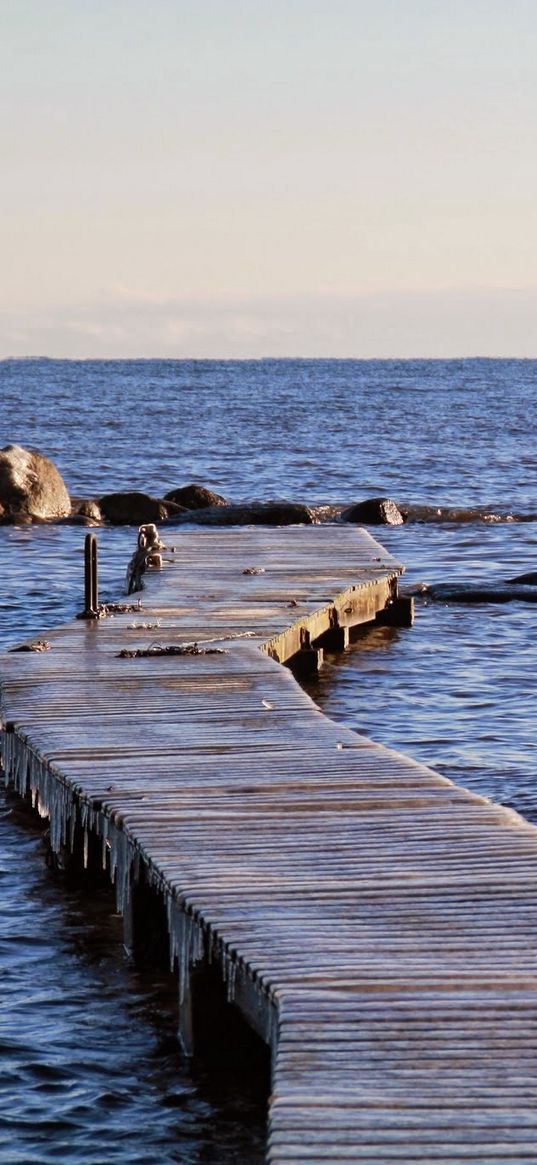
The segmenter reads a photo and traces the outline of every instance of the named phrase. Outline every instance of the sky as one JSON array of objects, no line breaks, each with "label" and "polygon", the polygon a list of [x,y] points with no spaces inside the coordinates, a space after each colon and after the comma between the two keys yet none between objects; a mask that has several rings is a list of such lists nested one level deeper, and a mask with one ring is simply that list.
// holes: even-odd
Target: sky
[{"label": "sky", "polygon": [[506,356],[537,357],[537,6],[530,0],[144,0],[0,0],[0,357],[324,357]]}]

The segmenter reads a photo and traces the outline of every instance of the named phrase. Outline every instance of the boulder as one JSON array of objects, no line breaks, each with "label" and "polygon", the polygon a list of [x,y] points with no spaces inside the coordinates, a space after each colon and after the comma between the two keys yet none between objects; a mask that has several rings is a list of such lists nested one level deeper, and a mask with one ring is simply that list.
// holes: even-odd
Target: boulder
[{"label": "boulder", "polygon": [[341,520],[354,523],[380,525],[398,525],[403,524],[405,520],[402,512],[393,500],[386,498],[372,498],[348,507],[341,514]]},{"label": "boulder", "polygon": [[98,499],[97,503],[103,517],[112,524],[131,524],[138,525],[160,522],[184,512],[184,508],[169,500],[159,499],[150,496],[142,492],[132,491],[108,494]]},{"label": "boulder", "polygon": [[263,525],[276,526],[296,524],[313,524],[315,520],[313,511],[303,503],[283,502],[254,503],[245,505],[212,506],[203,509],[180,514],[176,520],[180,523],[189,522],[208,525]]},{"label": "boulder", "polygon": [[190,510],[200,509],[203,508],[228,505],[227,500],[220,495],[198,484],[192,483],[192,484],[174,489],[167,493],[164,500],[169,500],[177,504]]},{"label": "boulder", "polygon": [[16,445],[8,445],[0,451],[0,521],[13,521],[16,515],[17,520],[52,519],[67,516],[71,511],[71,501],[63,478],[53,463],[46,457],[36,451],[26,449]]},{"label": "boulder", "polygon": [[101,510],[97,502],[93,499],[72,499],[73,504],[72,517],[79,517],[96,523],[100,523],[104,519]]},{"label": "boulder", "polygon": [[537,586],[537,571],[532,571],[520,575],[508,580],[509,583],[531,585]]}]

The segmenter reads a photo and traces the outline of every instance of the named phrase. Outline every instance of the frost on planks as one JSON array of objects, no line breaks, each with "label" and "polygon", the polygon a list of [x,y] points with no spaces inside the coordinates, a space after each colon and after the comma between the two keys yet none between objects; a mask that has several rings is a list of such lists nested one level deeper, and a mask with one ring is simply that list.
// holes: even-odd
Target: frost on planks
[{"label": "frost on planks", "polygon": [[[32,804],[42,817],[49,820],[51,849],[58,857],[64,849],[74,850],[77,820],[83,832],[83,852],[84,868],[88,866],[89,834],[93,833],[102,840],[102,867],[107,870],[115,888],[116,908],[123,915],[129,903],[132,884],[138,883],[143,856],[126,830],[117,827],[102,809],[79,797],[74,788],[37,755],[15,731],[7,730],[2,735],[2,753],[5,781],[23,798],[30,792]],[[219,936],[205,929],[202,923],[194,918],[178,900],[173,890],[150,862],[144,862],[144,870],[148,883],[164,898],[167,912],[171,967],[178,966],[180,1003],[184,1002],[190,970],[205,959],[218,964],[227,987],[227,1000],[232,1003],[244,987],[248,978],[247,969],[226,946]],[[272,1039],[273,1012],[271,1007],[265,1009],[266,1040],[270,1043]],[[259,991],[263,998],[266,994],[260,987]]]},{"label": "frost on planks", "polygon": [[48,818],[50,822],[50,843],[54,853],[60,853],[62,846],[73,847],[76,821],[76,802],[74,793],[71,787],[57,777],[47,764],[36,755],[15,732],[5,730],[2,737],[2,758],[6,785],[10,783],[23,798],[30,792],[32,804],[42,818]]}]

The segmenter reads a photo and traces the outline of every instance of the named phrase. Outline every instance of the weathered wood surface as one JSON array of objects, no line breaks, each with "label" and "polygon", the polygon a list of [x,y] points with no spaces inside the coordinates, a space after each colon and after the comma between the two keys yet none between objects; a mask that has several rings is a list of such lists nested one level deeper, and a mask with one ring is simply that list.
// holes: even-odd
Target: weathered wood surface
[{"label": "weathered wood surface", "polygon": [[[268,1159],[274,1165],[292,1162],[474,1162],[483,1165],[537,1161],[537,832],[516,815],[457,787],[428,769],[325,719],[288,672],[266,654],[292,652],[309,626],[316,634],[383,604],[393,592],[397,566],[364,532],[335,527],[180,532],[173,564],[151,578],[139,613],[63,627],[47,635],[52,650],[41,654],[9,654],[1,662],[5,767],[21,793],[30,785],[50,821],[53,845],[67,844],[76,820],[99,833],[121,908],[128,912],[132,880],[141,864],[167,901],[172,950],[177,958],[183,1011],[188,1008],[188,967],[209,955],[221,965],[230,996],[275,1050]],[[220,648],[224,654],[117,658],[121,648],[195,641]]]}]

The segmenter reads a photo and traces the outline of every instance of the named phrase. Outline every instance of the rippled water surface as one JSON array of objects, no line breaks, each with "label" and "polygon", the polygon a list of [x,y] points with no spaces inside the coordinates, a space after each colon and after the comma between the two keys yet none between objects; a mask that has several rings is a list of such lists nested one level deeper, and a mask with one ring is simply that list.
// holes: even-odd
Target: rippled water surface
[{"label": "rippled water surface", "polygon": [[[157,495],[195,479],[234,500],[282,496],[301,501],[345,503],[380,494],[411,505],[465,508],[474,521],[410,524],[377,532],[384,545],[407,566],[408,582],[501,580],[537,567],[537,523],[525,519],[537,511],[535,438],[537,365],[534,361],[474,361],[87,362],[27,361],[0,363],[0,445],[15,442],[40,449],[57,463],[73,496],[94,496],[115,489],[142,489]],[[11,801],[0,803],[0,976],[3,982],[0,1057],[0,1161],[21,1162],[73,1161],[255,1163],[263,1158],[263,1105],[232,1082],[225,1091],[211,1074],[182,1062],[174,1036],[174,1010],[167,983],[132,968],[123,960],[118,922],[106,895],[89,897],[67,885],[44,865],[42,837],[14,817]],[[432,766],[458,782],[513,806],[537,822],[535,603],[442,604],[419,599],[413,629],[373,628],[351,651],[330,659],[311,690],[327,714]],[[82,528],[63,525],[1,528],[0,646],[4,648],[73,616],[82,604]],[[118,599],[134,536],[133,529],[115,528],[98,531],[102,593]],[[476,517],[480,506],[502,520],[484,522]]]},{"label": "rippled water surface", "polygon": [[[537,665],[536,636],[537,605],[522,603],[433,603],[425,597],[416,599],[416,617],[413,629],[378,627],[364,633],[357,645],[343,655],[331,658],[309,691],[327,715],[430,766],[461,785],[513,807],[537,823],[537,701],[535,674]],[[434,528],[400,527],[382,531],[382,543],[407,566],[406,581],[435,583],[445,578],[485,582],[510,577],[537,561],[537,526]]]},{"label": "rippled water surface", "polygon": [[269,361],[215,362],[207,361],[83,362],[26,360],[0,363],[3,440],[33,446],[47,452],[58,464],[73,494],[129,487],[158,493],[184,481],[199,480],[234,499],[281,495],[314,500],[354,500],[356,495],[383,493],[424,503],[525,507],[535,504],[535,457],[534,434],[537,364],[533,361]]}]

